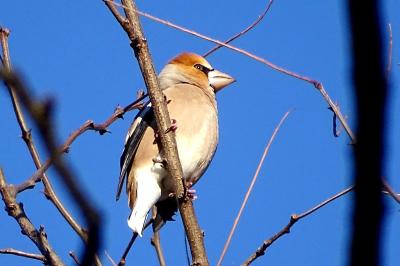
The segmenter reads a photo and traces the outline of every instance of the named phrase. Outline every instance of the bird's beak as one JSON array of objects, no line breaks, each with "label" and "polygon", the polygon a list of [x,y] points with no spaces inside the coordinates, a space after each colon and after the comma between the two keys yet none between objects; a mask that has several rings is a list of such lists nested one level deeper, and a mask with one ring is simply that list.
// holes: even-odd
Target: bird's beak
[{"label": "bird's beak", "polygon": [[214,69],[215,70],[212,70],[208,73],[208,77],[210,85],[214,88],[214,92],[216,93],[217,92],[223,88],[236,81],[235,80],[235,79],[230,76],[229,75]]}]

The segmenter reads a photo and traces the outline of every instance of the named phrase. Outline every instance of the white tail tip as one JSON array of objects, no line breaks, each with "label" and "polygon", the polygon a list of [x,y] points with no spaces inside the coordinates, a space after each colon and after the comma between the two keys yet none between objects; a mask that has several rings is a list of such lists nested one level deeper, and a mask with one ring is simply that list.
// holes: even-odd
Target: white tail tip
[{"label": "white tail tip", "polygon": [[129,227],[141,237],[142,237],[142,233],[144,225],[147,215],[142,216],[138,216],[137,213],[132,212],[127,222]]}]

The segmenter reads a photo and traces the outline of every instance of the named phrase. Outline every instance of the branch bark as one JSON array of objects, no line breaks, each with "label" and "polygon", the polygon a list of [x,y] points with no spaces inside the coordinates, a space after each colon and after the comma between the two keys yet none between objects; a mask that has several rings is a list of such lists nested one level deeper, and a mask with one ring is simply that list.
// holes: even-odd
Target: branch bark
[{"label": "branch bark", "polygon": [[47,264],[57,266],[63,266],[64,264],[55,252],[52,247],[49,243],[46,235],[42,226],[38,231],[30,221],[25,212],[22,203],[17,203],[14,192],[12,194],[13,187],[6,183],[6,179],[1,168],[0,169],[0,191],[4,202],[6,206],[7,213],[15,219],[19,225],[23,234],[30,238],[45,258]]},{"label": "branch bark", "polygon": [[46,260],[45,256],[38,254],[30,253],[18,250],[11,248],[7,248],[5,249],[0,249],[0,254],[7,254],[14,255],[22,257],[24,257],[41,261],[45,264]]},{"label": "branch bark", "polygon": [[246,259],[246,261],[240,266],[248,266],[258,258],[264,255],[267,248],[271,246],[273,243],[284,235],[290,233],[291,227],[300,220],[311,214],[329,203],[343,196],[353,190],[354,190],[354,186],[352,186],[340,192],[326,200],[322,202],[310,209],[298,215],[296,214],[291,215],[290,219],[288,224],[281,229],[280,231],[270,238],[264,241],[258,249]]}]

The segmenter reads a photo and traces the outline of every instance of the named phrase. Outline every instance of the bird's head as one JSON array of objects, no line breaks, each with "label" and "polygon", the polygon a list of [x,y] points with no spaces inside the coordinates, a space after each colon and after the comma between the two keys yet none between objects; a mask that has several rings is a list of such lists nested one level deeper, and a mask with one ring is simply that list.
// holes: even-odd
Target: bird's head
[{"label": "bird's head", "polygon": [[182,83],[189,83],[203,88],[207,88],[211,87],[215,93],[227,86],[235,81],[235,79],[228,75],[215,69],[208,63],[206,59],[199,55],[192,53],[186,53],[181,54],[174,58],[164,67],[159,76],[162,89],[164,89],[172,85]]}]

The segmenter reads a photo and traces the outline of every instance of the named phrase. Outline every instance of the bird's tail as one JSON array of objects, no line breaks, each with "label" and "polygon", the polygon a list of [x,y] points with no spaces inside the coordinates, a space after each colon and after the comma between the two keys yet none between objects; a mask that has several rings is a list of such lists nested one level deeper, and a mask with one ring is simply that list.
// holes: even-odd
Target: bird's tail
[{"label": "bird's tail", "polygon": [[130,216],[128,220],[128,226],[135,232],[140,236],[142,236],[143,227],[147,216],[147,214],[154,204],[158,201],[161,196],[161,189],[156,179],[148,176],[144,178],[137,178],[136,182],[137,186],[137,196]]}]

